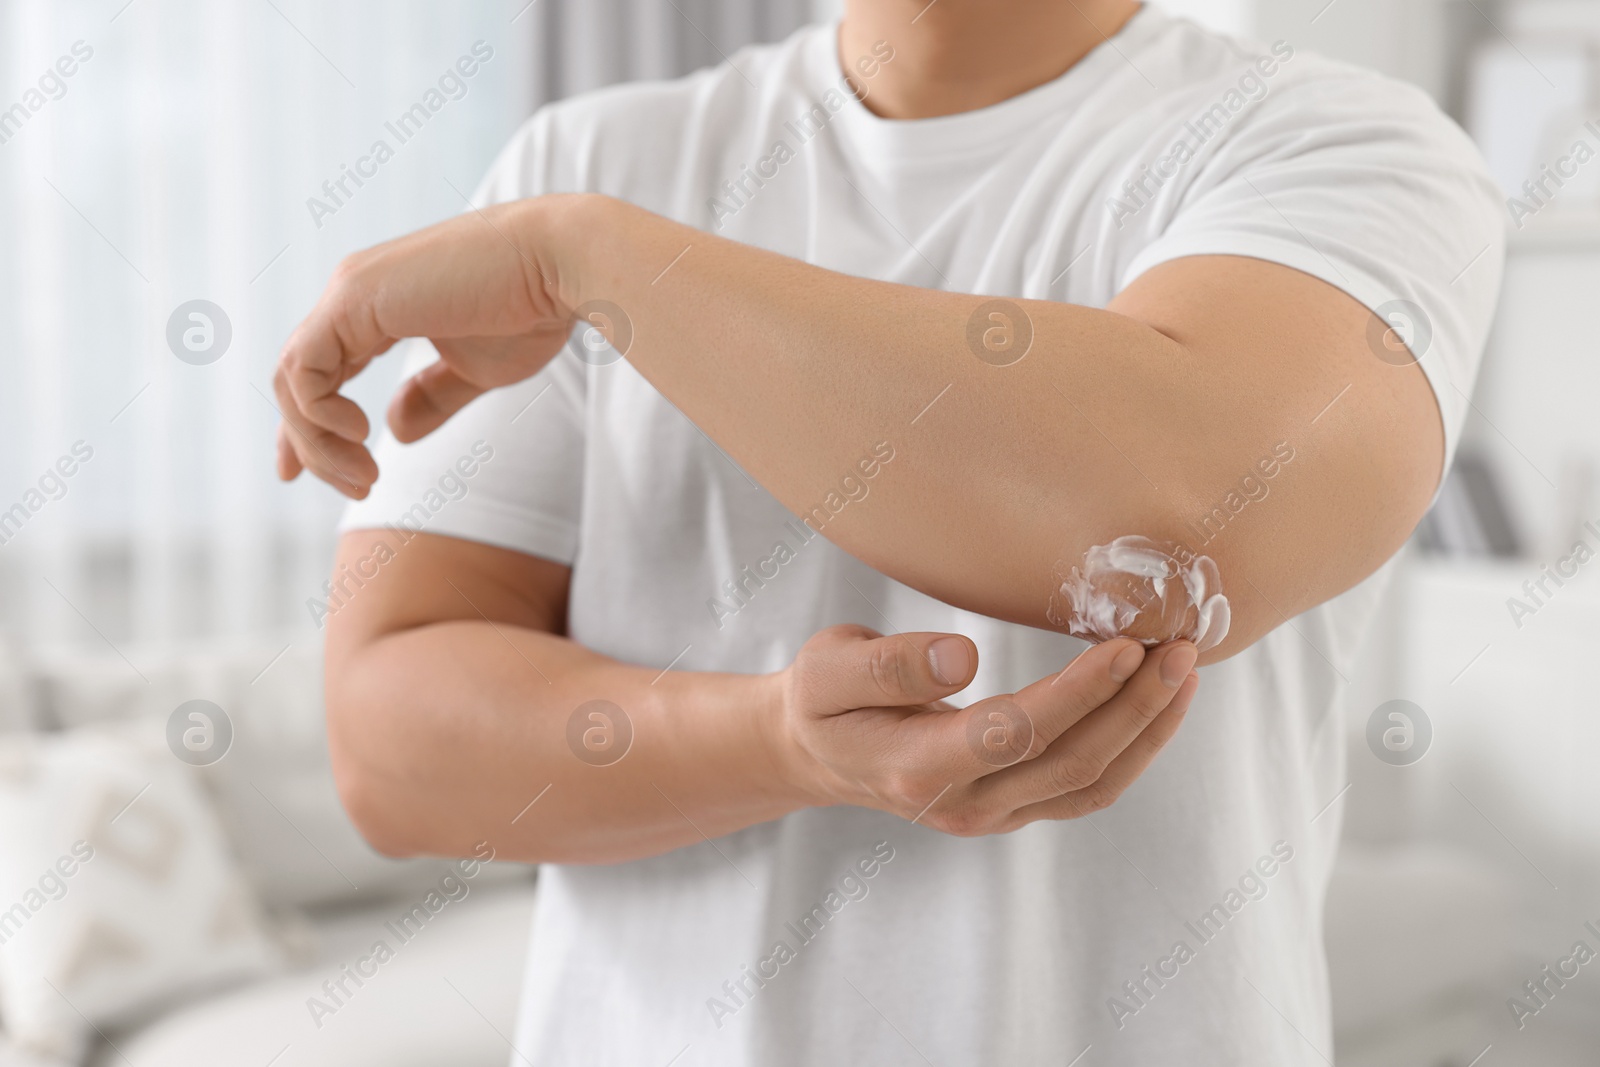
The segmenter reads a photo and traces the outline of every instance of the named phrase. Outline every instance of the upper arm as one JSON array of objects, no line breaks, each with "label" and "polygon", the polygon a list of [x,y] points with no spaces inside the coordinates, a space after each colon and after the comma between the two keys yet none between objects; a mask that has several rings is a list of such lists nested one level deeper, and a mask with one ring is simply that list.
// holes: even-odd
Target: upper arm
[{"label": "upper arm", "polygon": [[364,648],[390,634],[450,621],[481,620],[559,635],[564,634],[571,567],[530,554],[455,537],[373,528],[348,530],[340,539],[335,564],[335,588],[327,621],[327,654],[330,697],[343,668]]},{"label": "upper arm", "polygon": [[1118,270],[1124,286],[1106,306],[1165,337],[1172,381],[1156,376],[1143,433],[1160,436],[1180,425],[1185,438],[1153,453],[1184,473],[1159,487],[1174,539],[1215,561],[1233,611],[1233,631],[1208,661],[1238,652],[1278,625],[1354,586],[1397,552],[1431,502],[1463,423],[1498,289],[1506,233],[1500,195],[1470,140],[1418,90],[1309,61],[1275,84],[1275,89],[1161,190],[1162,196],[1138,221],[1147,228]]},{"label": "upper arm", "polygon": [[[1216,562],[1232,611],[1230,636],[1206,657],[1212,661],[1242,650],[1281,622],[1346,590],[1374,571],[1402,545],[1428,506],[1445,462],[1445,430],[1430,380],[1368,308],[1338,288],[1287,266],[1239,256],[1197,256],[1171,260],[1148,270],[1118,295],[1108,309],[1143,323],[1176,342],[1184,356],[1185,387],[1198,415],[1180,421],[1191,440],[1167,442],[1162,452],[1183,454],[1183,478],[1168,492],[1174,540]],[[1147,424],[1143,432],[1160,437],[1168,428]]]}]

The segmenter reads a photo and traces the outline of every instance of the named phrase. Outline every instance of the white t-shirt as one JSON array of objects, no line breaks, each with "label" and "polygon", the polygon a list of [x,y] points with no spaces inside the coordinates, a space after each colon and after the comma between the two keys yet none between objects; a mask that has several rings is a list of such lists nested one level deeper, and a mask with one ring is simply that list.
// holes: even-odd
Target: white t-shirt
[{"label": "white t-shirt", "polygon": [[[1344,756],[1335,696],[1374,610],[1377,578],[1301,616],[1228,661],[1209,667],[1181,732],[1112,808],[1080,821],[1035,823],[1009,835],[960,840],[883,813],[847,807],[806,811],[652,859],[605,866],[544,866],[514,1061],[545,1065],[1083,1064],[1322,1065],[1333,1053],[1320,911],[1339,830]],[[1147,8],[1059,79],[982,111],[917,121],[880,120],[842,89],[834,27],[815,27],[679,81],[621,86],[543,108],[506,148],[479,197],[486,202],[578,189],[615,195],[690,225],[851,274],[927,287],[1102,306],[1145,269],[1179,256],[1230,253],[1277,261],[1325,280],[1377,310],[1400,299],[1426,310],[1393,319],[1423,356],[1454,448],[1489,322],[1504,246],[1497,193],[1466,137],[1417,89],[1289,49],[1248,46]],[[970,699],[1015,690],[1058,669],[1084,646],[1071,638],[958,611],[881,575],[805,529],[629,366],[565,352],[533,380],[482,398],[422,443],[379,447],[382,476],[369,500],[350,508],[345,528],[400,522],[571,564],[570,636],[621,661],[680,670],[763,672],[784,667],[809,635],[833,623],[970,634],[982,656]],[[1304,429],[1277,451],[1279,479],[1320,432],[1309,411]],[[739,360],[740,352],[707,349],[705,359]],[[411,370],[433,356],[415,343]]]}]

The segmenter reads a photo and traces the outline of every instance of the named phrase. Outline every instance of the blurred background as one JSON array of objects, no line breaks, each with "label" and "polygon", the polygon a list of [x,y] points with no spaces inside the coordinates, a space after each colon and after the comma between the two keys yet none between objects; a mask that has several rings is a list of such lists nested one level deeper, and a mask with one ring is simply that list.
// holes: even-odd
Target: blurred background
[{"label": "blurred background", "polygon": [[[343,254],[459,212],[502,143],[540,103],[621,80],[674,76],[836,12],[828,0],[211,0],[0,0],[0,626],[0,1064],[504,1064],[535,874],[512,865],[385,861],[361,844],[337,807],[322,736],[319,621],[340,499],[311,478],[283,487],[272,476],[275,353]],[[1506,190],[1511,244],[1503,295],[1457,467],[1400,563],[1381,622],[1348,690],[1349,784],[1329,809],[1346,834],[1327,913],[1339,1067],[1600,1063],[1600,970],[1577,945],[1600,952],[1600,709],[1589,674],[1600,640],[1600,456],[1594,295],[1600,288],[1600,80],[1600,1],[1572,0],[1168,0],[1159,6],[1224,30],[1343,58],[1421,85],[1471,133]],[[378,364],[355,392],[375,415],[393,387],[395,368]],[[328,192],[381,137],[395,149],[371,177]],[[440,105],[402,139],[389,126],[433,91]]]}]

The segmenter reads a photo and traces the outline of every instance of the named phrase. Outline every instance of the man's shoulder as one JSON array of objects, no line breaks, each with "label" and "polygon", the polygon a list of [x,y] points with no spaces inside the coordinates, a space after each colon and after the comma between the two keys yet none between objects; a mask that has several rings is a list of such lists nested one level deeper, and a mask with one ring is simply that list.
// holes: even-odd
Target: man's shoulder
[{"label": "man's shoulder", "polygon": [[1320,54],[1287,40],[1251,41],[1211,31],[1181,19],[1166,18],[1129,59],[1149,75],[1142,79],[1143,99],[1124,102],[1124,137],[1160,140],[1165,136],[1186,141],[1196,157],[1209,158],[1231,169],[1252,158],[1357,156],[1390,162],[1407,153],[1444,161],[1476,177],[1484,167],[1467,133],[1420,86]]},{"label": "man's shoulder", "polygon": [[1153,98],[1188,103],[1193,99],[1228,96],[1233,89],[1253,103],[1272,103],[1272,110],[1287,106],[1301,107],[1319,101],[1346,108],[1385,109],[1401,117],[1448,120],[1422,88],[1363,67],[1329,58],[1288,39],[1256,40],[1212,30],[1185,19],[1149,9],[1141,14],[1147,21],[1136,47],[1127,54],[1130,76],[1143,83]]},{"label": "man's shoulder", "polygon": [[643,181],[656,185],[676,170],[685,154],[705,151],[708,139],[735,140],[786,81],[797,82],[802,77],[806,46],[824,27],[807,25],[780,42],[745,47],[717,64],[677,78],[633,81],[585,92],[545,105],[523,124],[506,148],[496,169],[514,169],[519,195],[564,191],[597,191],[634,198],[638,190],[613,187]]}]

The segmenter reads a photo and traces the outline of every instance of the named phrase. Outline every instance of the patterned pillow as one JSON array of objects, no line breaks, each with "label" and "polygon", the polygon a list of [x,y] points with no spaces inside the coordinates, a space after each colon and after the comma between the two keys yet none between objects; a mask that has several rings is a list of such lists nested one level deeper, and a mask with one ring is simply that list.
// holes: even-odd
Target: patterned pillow
[{"label": "patterned pillow", "polygon": [[266,931],[258,902],[236,867],[218,823],[191,768],[167,750],[162,722],[148,720],[115,728],[91,727],[56,735],[18,734],[0,737],[0,913],[0,1022],[13,1045],[36,1054],[76,1058],[98,1030],[129,1023],[186,993],[261,975],[283,964],[281,953]]}]

